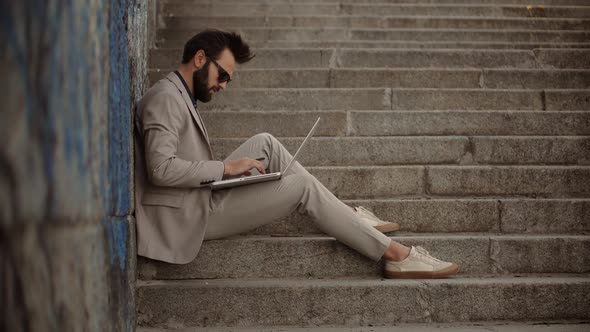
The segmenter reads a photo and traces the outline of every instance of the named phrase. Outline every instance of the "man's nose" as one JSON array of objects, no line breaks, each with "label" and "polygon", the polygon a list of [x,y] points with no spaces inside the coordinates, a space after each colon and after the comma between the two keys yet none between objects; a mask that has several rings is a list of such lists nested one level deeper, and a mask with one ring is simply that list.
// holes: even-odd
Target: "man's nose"
[{"label": "man's nose", "polygon": [[220,89],[225,90],[227,86],[227,82],[222,82],[224,83],[219,83],[218,85]]}]

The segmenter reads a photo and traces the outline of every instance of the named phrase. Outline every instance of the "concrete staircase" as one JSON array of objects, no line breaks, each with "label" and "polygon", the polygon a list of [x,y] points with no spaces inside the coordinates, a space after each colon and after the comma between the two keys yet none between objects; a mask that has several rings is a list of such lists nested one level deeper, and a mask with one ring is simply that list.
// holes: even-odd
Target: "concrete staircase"
[{"label": "concrete staircase", "polygon": [[245,0],[237,1],[171,0],[162,2],[158,47],[152,50],[150,79],[153,83],[179,64],[185,39],[206,26],[238,31],[254,46],[258,57],[237,71],[231,87],[200,108],[219,158],[223,158],[248,137],[264,131],[276,136],[293,152],[318,115],[323,119],[316,136],[300,161],[346,204],[367,206],[384,219],[401,223],[402,231],[391,236],[404,244],[425,246],[435,256],[462,264],[461,275],[447,280],[382,280],[382,264],[373,263],[318,230],[309,217],[295,215],[233,238],[205,242],[196,260],[183,266],[139,259],[138,325],[147,331],[153,328],[245,327],[302,326],[389,326],[406,323],[479,324],[493,322],[546,322],[569,323],[590,322],[590,0],[375,0]]}]

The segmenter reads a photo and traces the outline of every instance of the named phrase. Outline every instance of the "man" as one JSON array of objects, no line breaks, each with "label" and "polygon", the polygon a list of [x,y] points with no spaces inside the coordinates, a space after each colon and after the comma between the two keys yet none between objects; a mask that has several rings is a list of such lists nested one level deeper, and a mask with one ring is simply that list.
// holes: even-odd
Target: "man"
[{"label": "man", "polygon": [[396,230],[399,225],[382,221],[362,207],[352,209],[340,201],[297,162],[283,179],[212,192],[206,183],[246,175],[280,171],[291,158],[289,152],[270,134],[259,134],[246,141],[223,162],[214,160],[207,131],[197,108],[197,100],[208,103],[214,94],[228,87],[237,65],[250,61],[253,57],[248,46],[239,35],[215,30],[206,30],[196,35],[186,43],[181,66],[154,85],[136,106],[135,124],[138,137],[136,141],[136,212],[139,255],[172,263],[183,264],[191,261],[197,256],[203,240],[217,239],[247,231],[290,214],[295,210],[312,216],[321,230],[373,260],[385,259],[385,278],[445,277],[458,272],[458,265],[433,258],[421,247],[409,248],[393,241],[378,230]]}]

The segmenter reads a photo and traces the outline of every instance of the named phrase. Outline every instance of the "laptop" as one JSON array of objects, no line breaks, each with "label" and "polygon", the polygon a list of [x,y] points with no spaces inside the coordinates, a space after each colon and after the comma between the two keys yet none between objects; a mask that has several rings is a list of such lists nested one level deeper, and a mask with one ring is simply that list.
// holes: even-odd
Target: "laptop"
[{"label": "laptop", "polygon": [[213,182],[209,185],[212,190],[224,189],[229,188],[246,185],[264,182],[277,180],[281,179],[282,175],[287,173],[296,161],[297,158],[300,153],[312,136],[318,125],[320,118],[318,118],[308,134],[300,146],[291,160],[284,169],[280,172],[271,173],[256,175],[248,176]]}]

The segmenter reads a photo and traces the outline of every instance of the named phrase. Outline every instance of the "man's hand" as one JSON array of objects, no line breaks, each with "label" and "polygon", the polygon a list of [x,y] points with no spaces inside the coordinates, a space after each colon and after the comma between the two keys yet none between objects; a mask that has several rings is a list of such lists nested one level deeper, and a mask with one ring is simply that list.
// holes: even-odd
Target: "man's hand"
[{"label": "man's hand", "polygon": [[224,162],[225,168],[223,178],[238,177],[244,175],[248,176],[251,175],[250,170],[256,168],[261,174],[265,174],[265,170],[263,165],[259,161],[249,158],[241,158],[241,159],[233,161]]}]

